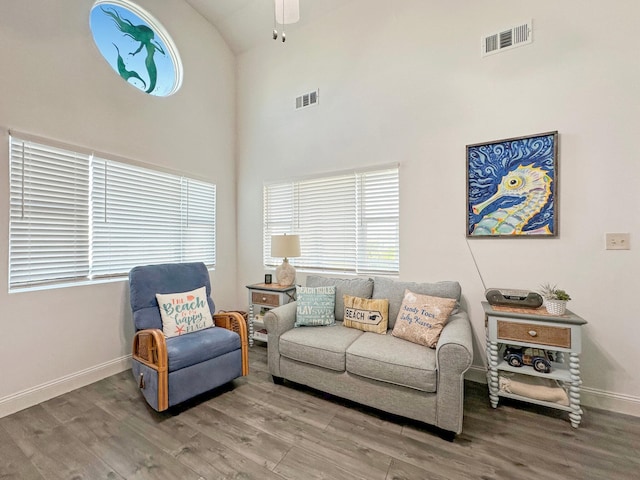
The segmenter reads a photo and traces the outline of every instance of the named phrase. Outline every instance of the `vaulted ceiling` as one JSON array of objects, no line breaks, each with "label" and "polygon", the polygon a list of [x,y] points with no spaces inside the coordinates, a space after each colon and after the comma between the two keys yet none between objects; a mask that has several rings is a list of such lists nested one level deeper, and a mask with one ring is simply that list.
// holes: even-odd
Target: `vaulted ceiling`
[{"label": "vaulted ceiling", "polygon": [[[274,4],[272,0],[186,0],[191,6],[216,27],[234,53],[239,54],[258,46],[263,42],[272,41],[272,33],[274,21]],[[286,26],[287,38],[292,39],[295,35],[295,31],[321,18],[328,13],[341,7],[355,0],[300,0],[300,21],[295,24]]]}]

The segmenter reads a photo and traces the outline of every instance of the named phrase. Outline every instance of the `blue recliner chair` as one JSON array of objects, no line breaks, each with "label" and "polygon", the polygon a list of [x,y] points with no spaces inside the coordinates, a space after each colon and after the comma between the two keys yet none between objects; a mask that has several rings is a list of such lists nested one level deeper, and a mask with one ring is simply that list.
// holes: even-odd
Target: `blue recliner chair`
[{"label": "blue recliner chair", "polygon": [[228,312],[213,315],[215,327],[165,339],[162,328],[162,319],[155,293],[164,294],[186,292],[205,286],[210,312],[216,312],[211,296],[209,273],[204,263],[183,263],[133,267],[129,274],[131,307],[136,331],[133,342],[132,371],[146,400],[153,409],[161,411],[228,382],[238,377],[248,374],[248,352],[247,329],[244,318],[239,312]]}]

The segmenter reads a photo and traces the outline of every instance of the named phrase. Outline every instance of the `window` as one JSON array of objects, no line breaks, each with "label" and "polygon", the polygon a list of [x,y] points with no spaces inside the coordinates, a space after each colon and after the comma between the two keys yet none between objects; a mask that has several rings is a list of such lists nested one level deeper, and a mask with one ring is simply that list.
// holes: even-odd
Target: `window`
[{"label": "window", "polygon": [[89,156],[30,142],[22,142],[11,137],[10,168],[10,289],[16,286],[36,284],[53,280],[69,280],[88,276],[89,260]]},{"label": "window", "polygon": [[215,230],[216,186],[188,178],[53,146],[12,136],[10,140],[10,253],[9,284],[10,290],[52,283],[79,281],[126,275],[132,267],[142,264],[199,261],[215,267]]},{"label": "window", "polygon": [[90,26],[96,46],[104,58],[115,72],[128,83],[149,94],[157,96],[168,96],[174,93],[180,88],[182,80],[182,66],[177,49],[167,32],[158,21],[142,8],[128,0],[97,0],[90,11]]},{"label": "window", "polygon": [[397,274],[399,270],[399,182],[398,167],[363,171],[326,177],[268,184],[264,188],[264,249],[263,254],[265,267],[276,267],[283,259],[270,257],[271,235],[289,233],[300,234],[302,257],[289,260],[298,268],[321,271],[362,274]]}]

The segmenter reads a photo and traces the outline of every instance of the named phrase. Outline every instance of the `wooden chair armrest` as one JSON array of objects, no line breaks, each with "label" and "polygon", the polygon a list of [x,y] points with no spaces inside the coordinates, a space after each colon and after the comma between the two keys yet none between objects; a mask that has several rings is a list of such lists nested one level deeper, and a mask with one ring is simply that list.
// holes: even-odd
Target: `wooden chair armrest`
[{"label": "wooden chair armrest", "polygon": [[[159,412],[168,409],[168,356],[165,337],[162,331],[158,329],[147,329],[136,332],[134,336],[132,358],[157,372],[157,408]],[[145,389],[145,380],[142,372],[138,380],[140,389]]]},{"label": "wooden chair armrest", "polygon": [[241,340],[242,362],[242,373],[244,377],[249,374],[248,339],[247,324],[244,316],[240,312],[234,311],[230,311],[226,312],[219,312],[213,315],[214,322],[217,327],[221,327],[235,332],[239,335]]},{"label": "wooden chair armrest", "polygon": [[166,342],[165,336],[161,330],[157,329],[148,329],[139,331],[134,334],[132,357],[142,363],[153,369],[160,371],[166,370],[168,365]]}]

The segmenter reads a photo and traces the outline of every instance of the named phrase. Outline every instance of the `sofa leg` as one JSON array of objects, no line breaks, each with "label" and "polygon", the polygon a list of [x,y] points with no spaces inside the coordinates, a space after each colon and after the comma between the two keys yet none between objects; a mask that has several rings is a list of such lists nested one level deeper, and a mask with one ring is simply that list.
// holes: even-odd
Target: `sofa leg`
[{"label": "sofa leg", "polygon": [[443,440],[450,442],[454,441],[456,437],[456,433],[452,431],[442,430],[441,429],[440,436]]},{"label": "sofa leg", "polygon": [[279,385],[283,385],[284,383],[284,379],[281,377],[273,376],[272,374],[272,379],[274,384]]}]

